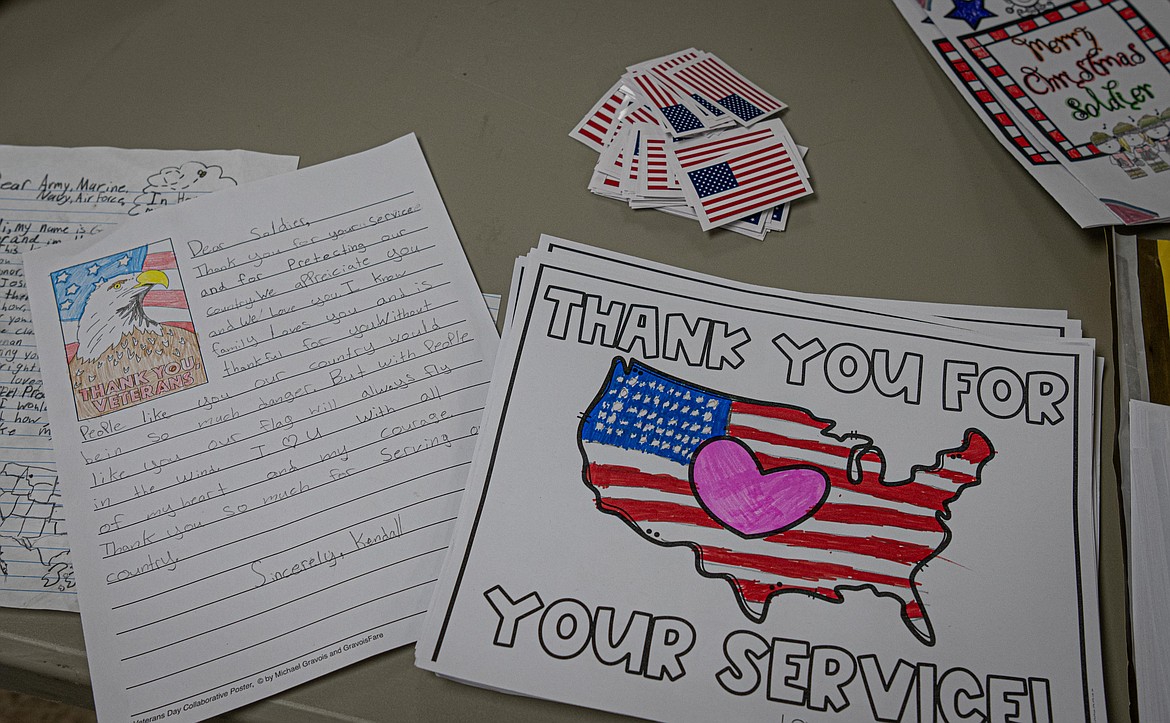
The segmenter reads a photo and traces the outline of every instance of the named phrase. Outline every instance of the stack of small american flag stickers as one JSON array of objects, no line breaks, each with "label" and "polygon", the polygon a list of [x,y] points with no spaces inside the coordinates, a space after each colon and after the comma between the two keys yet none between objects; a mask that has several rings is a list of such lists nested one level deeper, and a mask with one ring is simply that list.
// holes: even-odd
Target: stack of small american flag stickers
[{"label": "stack of small american flag stickers", "polygon": [[813,192],[802,154],[806,150],[797,146],[781,121],[773,115],[788,107],[712,54],[693,48],[632,66],[569,134],[600,154],[589,187],[593,193],[627,202],[633,208],[651,208],[698,221],[703,229],[724,228],[761,240],[771,230],[784,230],[790,202]]}]

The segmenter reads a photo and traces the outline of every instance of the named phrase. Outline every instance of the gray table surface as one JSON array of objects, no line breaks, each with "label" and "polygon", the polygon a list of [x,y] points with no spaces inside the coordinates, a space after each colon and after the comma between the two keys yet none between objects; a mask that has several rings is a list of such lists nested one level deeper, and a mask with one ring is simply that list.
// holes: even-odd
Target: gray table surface
[{"label": "gray table surface", "polygon": [[[748,282],[810,292],[975,304],[1068,309],[1106,358],[1101,481],[1101,608],[1110,721],[1130,721],[1126,640],[1126,596],[1114,445],[1116,423],[1108,250],[1103,230],[1081,230],[985,129],[888,2],[567,3],[547,0],[480,2],[225,2],[13,0],[0,3],[0,144],[162,148],[237,148],[300,155],[303,167],[366,149],[416,131],[483,291],[506,292],[513,261],[548,233]],[[712,50],[790,105],[783,118],[797,141],[807,146],[816,195],[794,205],[787,232],[759,242],[726,232],[703,234],[696,224],[593,196],[585,190],[596,155],[566,134],[629,64],[691,46]],[[605,714],[470,688],[416,670],[409,647],[365,662],[229,715],[238,721],[438,719],[578,720],[606,718]],[[0,686],[92,706],[79,617],[63,613],[0,609]]]}]

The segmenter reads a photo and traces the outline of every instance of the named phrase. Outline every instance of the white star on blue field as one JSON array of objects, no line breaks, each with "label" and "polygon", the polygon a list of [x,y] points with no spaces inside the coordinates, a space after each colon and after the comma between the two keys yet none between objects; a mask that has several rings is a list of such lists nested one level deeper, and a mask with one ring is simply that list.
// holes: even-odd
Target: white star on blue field
[{"label": "white star on blue field", "polygon": [[62,321],[74,321],[79,320],[90,295],[98,284],[120,275],[142,271],[148,247],[142,246],[134,249],[62,269],[51,274],[53,288],[59,311],[59,316]]}]

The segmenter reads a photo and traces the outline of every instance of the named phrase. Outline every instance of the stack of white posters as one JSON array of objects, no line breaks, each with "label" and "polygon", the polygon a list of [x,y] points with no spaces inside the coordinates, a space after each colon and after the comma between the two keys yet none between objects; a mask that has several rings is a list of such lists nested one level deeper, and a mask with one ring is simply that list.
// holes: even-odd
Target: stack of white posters
[{"label": "stack of white posters", "polygon": [[25,270],[58,463],[76,565],[83,627],[98,715],[104,720],[196,720],[222,713],[415,640],[448,545],[481,421],[498,335],[414,135],[357,155],[218,192],[124,225],[82,250],[57,247],[25,255]]},{"label": "stack of white posters", "polygon": [[1133,632],[1133,662],[1137,684],[1138,709],[1142,720],[1170,720],[1170,700],[1165,683],[1170,672],[1170,605],[1166,593],[1170,586],[1170,537],[1167,533],[1167,522],[1170,518],[1170,453],[1166,444],[1170,436],[1170,407],[1132,399],[1129,404],[1130,497],[1128,510],[1131,605]]},{"label": "stack of white posters", "polygon": [[1170,219],[1170,56],[1170,6],[1158,0],[1076,0],[1070,3],[1047,0],[893,0],[938,65],[1001,143],[1082,227],[1160,222]]},{"label": "stack of white posters", "polygon": [[802,157],[806,149],[798,146],[776,114],[788,106],[712,54],[693,48],[631,66],[569,134],[600,154],[589,187],[596,194],[620,200],[636,209],[651,208],[698,221],[704,231],[720,227],[761,240],[771,230],[784,231],[790,202],[811,194],[812,185]]},{"label": "stack of white posters", "polygon": [[1095,350],[1063,312],[1007,310],[813,296],[740,284],[546,237],[519,265],[484,421],[455,537],[416,651],[419,667],[478,685],[659,720],[961,721],[965,720],[1105,721],[1098,618],[1094,490]]}]

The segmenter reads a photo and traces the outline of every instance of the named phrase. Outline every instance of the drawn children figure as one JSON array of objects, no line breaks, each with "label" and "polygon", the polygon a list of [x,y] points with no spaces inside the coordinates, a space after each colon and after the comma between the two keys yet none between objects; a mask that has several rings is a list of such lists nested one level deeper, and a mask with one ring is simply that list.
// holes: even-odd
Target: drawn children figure
[{"label": "drawn children figure", "polygon": [[1111,162],[1120,167],[1132,179],[1142,178],[1147,175],[1139,166],[1140,162],[1128,153],[1128,148],[1120,137],[1111,136],[1101,131],[1096,131],[1090,137],[1090,142],[1103,154],[1110,156]]},{"label": "drawn children figure", "polygon": [[1131,142],[1131,147],[1135,154],[1156,174],[1170,169],[1170,163],[1161,158],[1155,139],[1150,134],[1155,128],[1164,127],[1159,117],[1147,113],[1138,120],[1139,136]]},{"label": "drawn children figure", "polygon": [[1159,115],[1157,124],[1152,124],[1148,129],[1144,129],[1147,136],[1150,140],[1152,145],[1163,155],[1170,156],[1170,107]]}]

